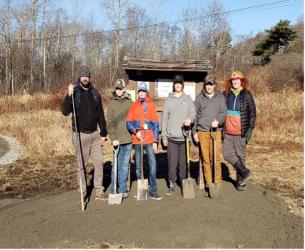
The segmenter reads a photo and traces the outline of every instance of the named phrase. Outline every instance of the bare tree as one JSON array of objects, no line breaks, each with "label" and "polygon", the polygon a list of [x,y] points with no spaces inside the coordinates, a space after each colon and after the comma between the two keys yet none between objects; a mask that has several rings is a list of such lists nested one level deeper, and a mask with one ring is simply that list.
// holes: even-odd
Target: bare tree
[{"label": "bare tree", "polygon": [[126,11],[125,15],[123,19],[125,24],[126,29],[123,33],[122,46],[126,52],[128,56],[132,57],[136,57],[140,56],[141,52],[140,48],[141,44],[141,40],[143,40],[143,31],[144,30],[139,27],[146,25],[144,24],[148,22],[145,17],[145,10],[139,7],[135,6],[129,6]]},{"label": "bare tree", "polygon": [[105,13],[111,22],[112,26],[115,30],[114,41],[115,39],[115,55],[114,70],[114,74],[111,75],[111,82],[114,82],[114,78],[118,75],[119,65],[119,59],[121,43],[120,36],[122,25],[122,19],[123,17],[126,13],[126,11],[130,5],[129,0],[114,0],[116,1],[108,0],[101,0],[102,7],[105,9]]},{"label": "bare tree", "polygon": [[[200,49],[199,53],[203,56],[209,54],[213,57],[215,57],[215,53],[218,49],[212,49],[213,46],[210,45],[215,44],[215,40],[219,39],[220,34],[225,34],[230,32],[226,14],[223,14],[225,9],[221,3],[217,0],[213,0],[206,8],[202,8],[199,15],[204,17],[200,19],[198,26],[199,41],[200,45]],[[218,44],[222,47],[219,43]],[[224,41],[227,39],[223,40]]]},{"label": "bare tree", "polygon": [[12,1],[10,0],[5,0],[2,4],[1,8],[0,17],[0,34],[3,39],[4,43],[4,47],[3,49],[5,52],[5,80],[6,84],[5,89],[5,93],[7,94],[9,93],[14,94],[13,70],[12,44],[12,30],[11,32],[12,26],[13,17],[12,14]]}]

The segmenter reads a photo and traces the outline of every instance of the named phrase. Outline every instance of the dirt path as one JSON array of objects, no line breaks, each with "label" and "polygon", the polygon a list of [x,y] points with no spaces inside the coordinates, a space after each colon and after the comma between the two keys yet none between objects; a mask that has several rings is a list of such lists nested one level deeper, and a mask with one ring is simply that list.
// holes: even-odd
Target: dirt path
[{"label": "dirt path", "polygon": [[130,197],[123,202],[121,206],[111,206],[103,202],[97,202],[92,199],[85,212],[81,212],[78,193],[74,191],[48,197],[25,200],[0,200],[0,248],[103,248],[107,247],[170,248],[183,248],[187,247],[196,248],[303,248],[303,219],[288,212],[283,203],[272,193],[250,183],[245,192],[236,192],[231,183],[225,181],[222,198],[218,200],[210,200],[202,190],[195,200],[183,200],[177,190],[173,197],[167,198],[163,193],[166,188],[164,180],[158,180],[159,188],[164,199],[160,201],[147,201],[137,202],[132,196],[135,192],[135,184],[133,186]]}]

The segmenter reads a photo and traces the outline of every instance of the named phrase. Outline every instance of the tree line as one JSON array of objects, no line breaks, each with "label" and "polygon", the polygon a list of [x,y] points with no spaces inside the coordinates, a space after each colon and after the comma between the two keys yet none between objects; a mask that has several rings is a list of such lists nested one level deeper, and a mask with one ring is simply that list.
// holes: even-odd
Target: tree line
[{"label": "tree line", "polygon": [[[82,16],[82,1],[75,0],[71,8],[73,15],[69,17],[62,8],[55,7],[54,0],[1,0],[0,8],[0,93],[5,94],[44,92],[51,92],[76,79],[78,67],[82,64],[88,64],[92,70],[94,82],[99,89],[111,87],[117,77],[124,77],[124,72],[121,66],[124,56],[147,59],[168,60],[196,60],[209,59],[214,69],[215,74],[223,78],[231,71],[237,69],[246,71],[255,64],[262,65],[270,62],[271,52],[279,52],[274,42],[266,53],[263,41],[267,34],[259,34],[253,39],[246,37],[241,37],[239,42],[233,45],[228,20],[228,16],[220,2],[215,0],[205,7],[184,9],[179,17],[182,21],[178,24],[172,23],[161,23],[159,19],[159,10],[156,2],[151,2],[149,12],[127,0],[100,0],[101,13],[110,24],[110,28],[106,30],[96,24],[94,20]],[[293,30],[290,34],[288,42],[282,45],[287,47],[290,41],[297,36]],[[283,23],[290,29],[289,22]],[[266,43],[270,45],[270,38]],[[198,16],[203,17],[194,20]]]}]

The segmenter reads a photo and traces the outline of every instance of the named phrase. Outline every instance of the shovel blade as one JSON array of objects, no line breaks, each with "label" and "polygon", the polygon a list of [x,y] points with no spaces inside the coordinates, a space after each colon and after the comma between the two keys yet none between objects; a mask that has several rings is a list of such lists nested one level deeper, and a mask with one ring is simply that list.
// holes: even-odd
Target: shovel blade
[{"label": "shovel blade", "polygon": [[139,179],[141,180],[137,180],[137,198],[138,202],[140,200],[147,200],[148,198],[148,179],[143,179],[145,180]]},{"label": "shovel blade", "polygon": [[209,194],[210,198],[214,199],[215,197],[216,199],[217,194],[217,190],[216,183],[210,183],[209,186]]},{"label": "shovel blade", "polygon": [[191,178],[186,178],[188,179],[184,179],[182,183],[183,197],[185,199],[195,199],[196,193],[196,185],[195,180]]},{"label": "shovel blade", "polygon": [[222,183],[216,183],[216,196],[217,198],[221,198],[222,194]]},{"label": "shovel blade", "polygon": [[119,193],[121,194],[109,194],[108,199],[108,204],[113,205],[118,204],[116,205],[120,205],[122,202],[123,194]]},{"label": "shovel blade", "polygon": [[222,184],[223,183],[211,183],[209,186],[209,194],[210,198],[214,199],[215,198],[221,198]]}]

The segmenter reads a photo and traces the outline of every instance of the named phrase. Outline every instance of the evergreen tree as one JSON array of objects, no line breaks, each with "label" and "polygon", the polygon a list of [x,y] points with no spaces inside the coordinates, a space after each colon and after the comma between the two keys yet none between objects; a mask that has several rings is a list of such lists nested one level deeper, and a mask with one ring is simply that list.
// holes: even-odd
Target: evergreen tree
[{"label": "evergreen tree", "polygon": [[274,27],[272,29],[266,30],[267,34],[266,38],[258,43],[252,52],[252,55],[256,56],[260,56],[262,64],[266,64],[270,62],[271,61],[270,56],[276,53],[281,49],[286,49],[290,41],[294,40],[296,36],[296,30],[295,30],[289,26],[290,22],[291,21],[285,20],[280,20],[278,24]]}]

